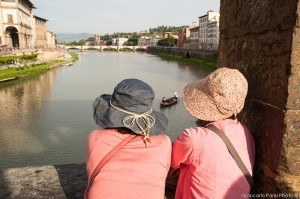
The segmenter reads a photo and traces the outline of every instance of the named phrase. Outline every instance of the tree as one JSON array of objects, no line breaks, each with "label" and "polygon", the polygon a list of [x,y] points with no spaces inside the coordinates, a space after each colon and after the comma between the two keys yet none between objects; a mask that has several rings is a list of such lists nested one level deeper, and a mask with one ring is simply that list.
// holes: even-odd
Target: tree
[{"label": "tree", "polygon": [[177,39],[176,39],[172,37],[167,37],[169,38],[159,40],[157,44],[158,46],[173,47],[177,45]]},{"label": "tree", "polygon": [[132,37],[130,38],[122,45],[127,46],[137,46],[138,42],[138,38],[136,37]]}]

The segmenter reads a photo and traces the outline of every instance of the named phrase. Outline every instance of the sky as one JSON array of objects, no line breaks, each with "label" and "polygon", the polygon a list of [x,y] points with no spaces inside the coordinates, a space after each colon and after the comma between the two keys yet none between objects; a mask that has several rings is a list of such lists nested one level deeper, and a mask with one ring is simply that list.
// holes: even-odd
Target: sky
[{"label": "sky", "polygon": [[167,0],[152,0],[150,1],[142,0],[62,0],[30,0],[36,8],[33,10],[33,14],[39,17],[49,20],[47,23],[48,30],[57,33],[80,33],[85,32],[95,34],[111,34],[115,32],[137,32],[162,25],[175,26],[191,25],[193,21],[198,22],[198,17],[206,14],[208,10],[211,10],[219,12],[220,0]]}]

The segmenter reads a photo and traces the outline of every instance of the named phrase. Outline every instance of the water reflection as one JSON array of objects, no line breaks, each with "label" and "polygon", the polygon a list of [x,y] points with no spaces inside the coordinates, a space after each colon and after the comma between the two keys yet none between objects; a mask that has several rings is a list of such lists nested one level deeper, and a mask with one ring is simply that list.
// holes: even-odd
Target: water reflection
[{"label": "water reflection", "polygon": [[63,67],[50,71],[39,77],[0,89],[0,167],[9,167],[50,164],[80,163],[85,161],[85,145],[86,139],[91,130],[97,128],[93,121],[91,106],[94,99],[99,95],[105,93],[110,94],[117,83],[126,78],[138,78],[152,86],[155,91],[154,109],[162,112],[169,118],[169,126],[166,133],[174,140],[182,129],[195,125],[195,119],[187,113],[181,100],[176,105],[165,108],[160,108],[160,100],[164,97],[172,96],[174,91],[182,95],[182,90],[187,83],[200,79],[210,72],[209,70],[184,64],[179,64],[173,61],[165,61],[155,56],[143,53],[85,52],[80,54],[80,59],[71,67]]},{"label": "water reflection", "polygon": [[0,132],[0,144],[1,148],[0,157],[0,166],[5,165],[9,159],[10,164],[14,163],[18,164],[19,161],[23,162],[27,160],[22,158],[27,155],[32,156],[36,154],[42,153],[45,149],[40,139],[40,132],[35,132],[33,127],[38,118],[42,117],[41,112],[43,101],[49,97],[49,93],[53,86],[53,82],[55,74],[54,69],[46,74],[32,80],[27,80],[12,86],[5,87],[0,90]]}]

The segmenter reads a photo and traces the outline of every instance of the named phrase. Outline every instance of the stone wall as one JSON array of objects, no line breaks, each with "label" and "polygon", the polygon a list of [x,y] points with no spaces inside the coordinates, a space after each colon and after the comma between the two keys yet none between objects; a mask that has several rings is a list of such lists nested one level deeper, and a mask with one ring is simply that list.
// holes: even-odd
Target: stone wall
[{"label": "stone wall", "polygon": [[254,136],[256,147],[256,163],[254,177],[256,182],[256,186],[253,192],[262,193],[287,193],[300,192],[300,79],[300,38],[298,12],[300,13],[297,0],[222,0],[220,11],[221,15],[220,22],[220,42],[218,63],[218,67],[238,68],[246,77],[249,83],[249,92],[244,111],[240,116],[242,120],[250,129]]},{"label": "stone wall", "polygon": [[147,52],[156,54],[161,53],[167,54],[176,55],[188,58],[199,58],[209,60],[217,60],[218,56],[218,52],[216,51],[212,51],[196,49],[177,48],[173,47],[148,47],[147,50]]},{"label": "stone wall", "polygon": [[42,61],[47,61],[51,60],[56,59],[63,56],[66,52],[58,50],[45,50],[38,52],[37,60]]}]

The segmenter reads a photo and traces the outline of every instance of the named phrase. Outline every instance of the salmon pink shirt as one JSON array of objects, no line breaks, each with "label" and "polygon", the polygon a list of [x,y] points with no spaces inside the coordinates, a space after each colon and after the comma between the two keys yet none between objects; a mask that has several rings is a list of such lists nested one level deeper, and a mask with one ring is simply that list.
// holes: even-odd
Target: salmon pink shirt
[{"label": "salmon pink shirt", "polygon": [[[172,155],[172,161],[171,166],[174,168],[180,168],[180,173],[175,198],[180,199],[199,199],[203,198],[212,199],[224,199],[222,198],[234,199],[243,198],[244,194],[249,193],[250,187],[242,172],[230,154],[223,140],[215,133],[203,127],[197,127],[195,128],[185,129],[173,144]],[[225,133],[234,146],[251,175],[254,163],[255,155],[255,148],[252,136],[247,128],[236,120],[226,119],[211,123],[217,127]]]},{"label": "salmon pink shirt", "polygon": [[[157,135],[155,136],[151,136],[151,143],[148,143],[148,148],[146,148],[141,136],[137,136],[127,144],[119,151],[105,164],[96,177],[91,187],[88,198],[95,199],[164,199],[165,181],[170,167],[171,157],[171,142],[168,136],[164,135]],[[96,130],[91,133],[87,142],[87,159],[86,168],[89,179],[101,159],[114,147],[128,136],[128,134],[123,134],[113,129],[108,129],[106,130]]]}]

